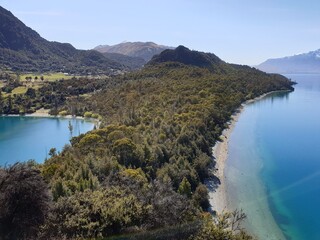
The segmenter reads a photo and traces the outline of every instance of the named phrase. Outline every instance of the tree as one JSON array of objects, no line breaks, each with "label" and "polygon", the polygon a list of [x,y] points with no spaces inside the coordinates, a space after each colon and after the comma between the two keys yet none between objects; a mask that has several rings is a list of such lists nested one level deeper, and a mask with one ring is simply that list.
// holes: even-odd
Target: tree
[{"label": "tree", "polygon": [[36,93],[35,89],[31,88],[28,88],[25,94],[25,95],[30,97],[31,98],[35,98],[36,97]]},{"label": "tree", "polygon": [[206,186],[202,184],[199,184],[194,193],[192,199],[193,197],[194,202],[198,205],[204,210],[207,210],[209,208],[210,204],[208,198],[209,198],[208,194],[208,190]]},{"label": "tree", "polygon": [[0,88],[0,115],[3,111],[4,100],[2,96],[2,92]]},{"label": "tree", "polygon": [[49,151],[49,156],[53,157],[57,155],[56,148],[51,148]]},{"label": "tree", "polygon": [[71,122],[72,121],[69,121],[68,126],[69,131],[71,136],[72,136],[73,130],[73,126]]},{"label": "tree", "polygon": [[191,197],[191,185],[187,179],[185,176],[179,186],[178,191],[181,195],[184,195],[188,197]]},{"label": "tree", "polygon": [[58,235],[53,239],[60,239],[58,234],[65,234],[68,238],[79,237],[89,238],[91,239],[103,236],[108,236],[114,233],[119,233],[123,228],[130,227],[137,225],[145,215],[148,210],[142,204],[133,194],[129,194],[124,190],[117,187],[111,187],[111,188],[92,191],[87,189],[83,192],[76,192],[73,196],[59,198],[57,202],[53,204],[52,213],[50,219],[44,230],[44,235]]},{"label": "tree", "polygon": [[211,214],[208,213],[203,215],[203,223],[202,227],[196,235],[190,237],[188,240],[227,240],[225,239],[232,240],[253,240],[253,238],[244,231],[241,227],[242,221],[246,218],[245,214],[241,211],[236,210],[236,211],[229,213],[223,213],[213,218]]},{"label": "tree", "polygon": [[39,228],[44,222],[49,210],[50,198],[48,191],[48,187],[41,176],[39,170],[26,163],[17,163],[12,166],[0,170],[0,239],[26,239],[31,238],[35,239],[39,230]]},{"label": "tree", "polygon": [[139,162],[135,153],[137,148],[135,144],[133,143],[131,139],[125,138],[121,138],[123,139],[116,140],[113,144],[113,152],[117,155],[119,163],[125,165],[125,166],[129,166],[131,164],[135,166],[139,165]]}]

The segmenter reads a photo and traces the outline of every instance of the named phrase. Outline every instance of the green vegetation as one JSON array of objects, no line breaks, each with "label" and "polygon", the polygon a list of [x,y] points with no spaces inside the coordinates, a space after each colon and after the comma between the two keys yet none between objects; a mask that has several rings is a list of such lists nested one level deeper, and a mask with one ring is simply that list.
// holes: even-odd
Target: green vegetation
[{"label": "green vegetation", "polygon": [[[125,234],[125,239],[153,239],[155,233],[158,239],[221,239],[240,240],[251,239],[241,228],[239,223],[246,216],[240,212],[229,213],[213,218],[208,213],[208,190],[204,184],[205,180],[214,176],[214,163],[211,150],[232,115],[244,100],[275,90],[292,90],[291,82],[283,76],[267,74],[246,66],[228,65],[212,54],[208,55],[179,47],[155,58],[147,67],[140,71],[109,79],[97,81],[86,79],[52,82],[35,92],[35,96],[29,98],[31,106],[46,97],[55,96],[54,101],[45,100],[41,103],[51,107],[51,112],[67,111],[75,114],[94,117],[93,111],[101,116],[101,128],[73,138],[70,146],[66,146],[59,155],[55,152],[44,164],[36,166],[49,186],[53,197],[50,213],[38,234],[38,238],[49,239],[63,238],[74,239],[108,238],[117,239],[117,235]],[[8,98],[3,105],[8,106],[13,99]],[[88,97],[82,97],[81,93],[93,93]],[[168,56],[173,60],[168,62]],[[15,105],[19,106],[15,98]]]},{"label": "green vegetation", "polygon": [[20,94],[25,94],[27,92],[27,88],[23,86],[19,86],[19,87],[14,88],[11,93],[13,94],[17,94],[15,95]]},{"label": "green vegetation", "polygon": [[[2,94],[2,98],[0,98],[0,114],[18,114],[22,112],[25,113],[32,113],[41,108],[51,109],[51,114],[56,115],[61,111],[66,110],[69,114],[82,116],[84,112],[88,110],[88,108],[79,109],[75,106],[66,107],[62,109],[67,99],[71,100],[73,98],[76,103],[80,97],[85,99],[87,98],[96,91],[100,90],[107,85],[108,79],[83,78],[76,78],[74,77],[68,80],[46,81],[39,80],[32,82],[21,81],[20,78],[15,77],[2,81],[6,84],[1,88]],[[100,116],[96,114],[91,117],[98,118]]]},{"label": "green vegetation", "polygon": [[71,79],[75,76],[67,74],[66,74],[59,72],[54,72],[56,73],[51,73],[37,74],[33,73],[29,74],[24,74],[20,75],[21,82],[22,81],[27,81],[31,80],[38,81],[57,81],[62,79],[66,80]]},{"label": "green vegetation", "polygon": [[16,164],[8,168],[0,169],[0,239],[32,239],[37,234],[39,226],[45,223],[45,220],[49,211],[49,201],[50,197],[47,186],[40,174],[40,171],[33,167],[33,163],[31,162],[24,164]]}]

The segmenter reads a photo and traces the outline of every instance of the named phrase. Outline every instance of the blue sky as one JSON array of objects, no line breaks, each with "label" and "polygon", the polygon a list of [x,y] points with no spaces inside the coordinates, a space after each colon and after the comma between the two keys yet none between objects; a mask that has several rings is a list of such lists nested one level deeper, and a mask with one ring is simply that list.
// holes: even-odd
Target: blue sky
[{"label": "blue sky", "polygon": [[101,44],[115,44],[125,41],[153,41],[159,44],[173,46],[184,45],[192,49],[214,53],[224,60],[235,63],[255,65],[269,58],[274,58],[306,52],[320,48],[320,1],[316,0],[189,0],[89,0],[53,0],[0,0],[0,5],[10,11],[27,25],[35,30],[42,36],[50,41],[68,42],[81,49],[90,49]]}]

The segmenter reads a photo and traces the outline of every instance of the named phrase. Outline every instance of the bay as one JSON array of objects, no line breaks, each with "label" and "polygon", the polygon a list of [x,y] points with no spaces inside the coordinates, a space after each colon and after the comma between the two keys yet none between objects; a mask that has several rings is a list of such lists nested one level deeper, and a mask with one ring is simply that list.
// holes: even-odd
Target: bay
[{"label": "bay", "polygon": [[[19,116],[0,116],[0,166],[9,165],[18,162],[26,161],[31,159],[35,160],[39,163],[41,163],[48,157],[48,153],[51,148],[56,148],[58,152],[61,151],[65,144],[69,144],[72,136],[76,136],[91,130],[94,128],[94,123],[86,120],[73,118],[72,119],[62,118],[23,117]],[[72,131],[68,128],[70,123],[72,127]]]},{"label": "bay", "polygon": [[[315,240],[320,239],[320,233],[318,229],[320,225],[320,220],[318,216],[320,212],[320,100],[320,75],[287,75],[298,84],[294,86],[296,91],[288,93],[276,93],[246,106],[229,138],[229,158],[226,165],[225,174],[228,181],[228,191],[232,196],[232,205],[236,208],[242,208],[248,215],[245,225],[247,229],[261,239],[286,239],[299,240],[304,239]],[[276,229],[270,229],[271,221],[275,223],[282,232],[283,236],[276,235]]]}]

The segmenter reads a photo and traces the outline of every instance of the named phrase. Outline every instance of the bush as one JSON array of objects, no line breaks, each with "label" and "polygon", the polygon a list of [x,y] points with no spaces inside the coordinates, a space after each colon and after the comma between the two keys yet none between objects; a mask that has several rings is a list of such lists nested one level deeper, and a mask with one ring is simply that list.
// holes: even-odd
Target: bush
[{"label": "bush", "polygon": [[51,235],[62,233],[69,238],[79,236],[92,238],[93,237],[109,236],[110,234],[119,233],[123,228],[140,224],[140,220],[145,214],[148,209],[143,207],[141,203],[133,194],[129,194],[119,188],[114,187],[105,190],[97,191],[86,190],[83,192],[78,192],[72,196],[60,198],[53,208],[50,222],[45,229],[45,235]]},{"label": "bush", "polygon": [[61,111],[60,111],[58,115],[63,116],[65,116],[69,113],[65,110]]},{"label": "bush", "polygon": [[91,118],[93,114],[91,113],[93,112],[85,112],[84,115],[85,118]]},{"label": "bush", "polygon": [[17,163],[12,166],[4,169],[0,169],[0,239],[29,239],[29,236],[33,238],[37,235],[39,228],[44,222],[49,210],[50,196],[49,198],[48,187],[41,176],[40,171],[34,168],[31,164],[23,163]]},{"label": "bush", "polygon": [[100,117],[100,115],[98,114],[93,113],[91,116],[92,118],[99,119]]}]

